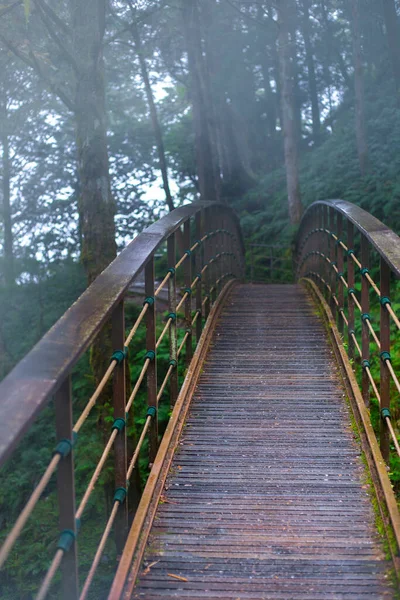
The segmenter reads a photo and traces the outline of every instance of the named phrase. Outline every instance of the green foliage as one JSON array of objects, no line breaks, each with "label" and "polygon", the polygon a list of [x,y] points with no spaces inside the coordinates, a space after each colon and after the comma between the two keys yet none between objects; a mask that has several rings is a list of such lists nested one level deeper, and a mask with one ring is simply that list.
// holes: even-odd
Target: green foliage
[{"label": "green foliage", "polygon": [[[400,156],[397,150],[400,143],[400,110],[391,91],[391,82],[369,82],[367,97],[368,137],[370,156],[370,166],[368,174],[364,177],[360,177],[355,141],[354,113],[349,101],[347,110],[338,110],[332,133],[322,145],[312,150],[303,149],[300,169],[302,200],[305,207],[317,200],[326,199],[343,199],[357,204],[384,222],[396,231],[400,233]],[[245,238],[253,243],[284,244],[290,245],[296,230],[288,223],[285,171],[281,168],[268,174],[261,179],[259,185],[254,188],[241,200],[234,204],[240,215]]]},{"label": "green foliage", "polygon": [[[83,285],[82,271],[78,265],[67,263],[39,282],[17,286],[8,299],[5,290],[1,298],[10,312],[14,304],[19,305],[19,312],[10,316],[10,321],[3,330],[6,347],[17,348],[12,358],[16,362],[41,334],[33,325],[40,320],[40,308],[43,309],[43,327],[49,328],[62,310],[73,301]],[[56,547],[58,536],[58,507],[55,476],[53,477],[44,492],[7,562],[6,569],[0,573],[0,584],[3,599],[31,598],[37,590]],[[54,421],[54,406],[52,402],[40,414],[2,470],[2,485],[0,489],[0,545],[4,539],[46,468],[56,444]],[[114,418],[111,398],[108,394],[93,410],[79,433],[74,453],[76,496],[78,505],[82,498],[89,480],[100,457]],[[110,500],[114,492],[114,461],[112,452],[104,467],[84,513],[78,541],[81,584],[90,567],[110,509]],[[94,390],[94,380],[90,367],[90,352],[85,352],[72,372],[73,420],[77,420]],[[144,382],[137,395],[127,424],[128,444],[128,456],[132,455],[146,419],[147,403],[146,386]],[[102,599],[115,570],[116,548],[111,535],[89,597],[94,600]],[[130,387],[134,386],[144,362],[146,329],[142,323],[130,345],[128,358]],[[146,439],[139,458],[138,467],[131,481],[131,491],[139,494],[145,485],[149,470],[148,459],[148,443]],[[157,350],[158,380],[160,386],[167,372],[169,360],[169,343],[167,334]],[[171,413],[168,384],[160,401],[158,419],[160,440],[164,432]],[[137,318],[141,307],[127,301],[125,313],[127,334]],[[166,273],[165,253],[161,252],[156,264],[160,279]],[[42,285],[44,303],[43,308],[35,302],[38,285]],[[59,597],[60,576],[58,575],[52,588],[52,597]],[[157,337],[165,326],[165,315],[159,315],[157,322]],[[180,363],[178,372],[180,385],[184,380],[185,365]],[[13,339],[13,326],[23,342]],[[182,324],[183,315],[178,314],[178,326]],[[26,319],[18,323],[18,319],[21,315]],[[105,425],[99,426],[99,417]],[[31,336],[24,339],[26,331]],[[182,330],[178,337],[183,338]]]},{"label": "green foliage", "polygon": [[47,270],[42,264],[36,261],[31,261],[24,266],[26,270],[22,276],[28,282],[8,287],[0,287],[0,314],[8,316],[0,321],[0,381],[11,368],[25,355],[68,308],[85,289],[85,278],[81,266],[72,260],[53,263]]}]

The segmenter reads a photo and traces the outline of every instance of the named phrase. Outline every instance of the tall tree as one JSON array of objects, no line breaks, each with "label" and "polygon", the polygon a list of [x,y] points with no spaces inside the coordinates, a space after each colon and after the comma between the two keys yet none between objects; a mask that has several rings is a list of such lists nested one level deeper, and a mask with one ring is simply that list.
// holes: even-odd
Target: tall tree
[{"label": "tall tree", "polygon": [[[270,21],[263,21],[263,8],[259,4],[257,12],[257,43],[263,78],[265,93],[265,100],[267,116],[268,134],[275,139],[277,122],[276,95],[272,88],[270,71],[271,67],[271,53],[269,52],[268,41],[271,36],[271,32],[267,30],[267,25],[270,25]],[[270,34],[267,37],[266,33]]]},{"label": "tall tree", "polygon": [[400,43],[398,17],[396,9],[395,0],[382,0],[384,18],[388,44],[389,51],[396,86],[398,93],[400,90]]},{"label": "tall tree", "polygon": [[[43,0],[37,0],[28,25],[33,30],[34,44],[21,40],[26,33],[22,30],[21,15],[17,14],[16,24],[20,23],[19,40],[10,39],[3,28],[0,38],[4,45],[33,69],[52,92],[56,94],[73,113],[75,118],[77,157],[79,180],[79,208],[83,240],[81,257],[89,284],[112,261],[116,254],[114,215],[115,207],[110,185],[106,127],[103,46],[107,1],[103,0],[71,0],[67,14],[66,5],[62,7],[60,16]],[[53,64],[49,64],[49,58],[53,60]],[[75,92],[70,95],[71,87]]]},{"label": "tall tree", "polygon": [[[297,144],[300,145],[302,137],[302,96],[300,88],[300,74],[299,55],[297,38],[298,18],[298,9],[297,0],[285,0],[285,9],[287,25],[289,45],[289,51],[291,63],[290,68],[292,87],[292,106]],[[278,0],[277,10],[280,11],[279,4]]]},{"label": "tall tree", "polygon": [[14,262],[13,243],[12,222],[10,196],[10,186],[11,164],[9,136],[8,99],[6,94],[6,90],[3,89],[0,99],[0,142],[2,146],[2,216],[4,236],[4,250],[3,254],[4,266],[4,280],[7,285],[14,283]]},{"label": "tall tree", "polygon": [[295,103],[293,83],[293,76],[291,70],[291,56],[289,34],[289,21],[290,17],[288,0],[278,0],[277,3],[279,35],[278,36],[278,48],[280,68],[282,108],[285,164],[287,185],[289,216],[292,224],[297,224],[301,220],[302,208],[299,179],[298,160],[298,149],[295,112],[294,107]]},{"label": "tall tree", "polygon": [[303,16],[303,29],[302,27],[304,41],[307,67],[309,92],[311,101],[312,123],[313,139],[316,144],[319,140],[321,124],[318,93],[314,59],[311,37],[310,16],[310,0],[302,0]]},{"label": "tall tree", "polygon": [[115,257],[116,253],[114,216],[115,210],[114,200],[111,193],[108,156],[105,102],[103,44],[107,1],[103,0],[71,0],[72,44],[75,49],[74,57],[76,77],[75,105],[76,127],[76,138],[78,157],[78,167],[80,186],[80,196],[79,200],[83,237],[82,260],[90,283]]},{"label": "tall tree", "polygon": [[364,71],[363,66],[363,59],[361,35],[360,24],[360,4],[359,0],[351,0],[352,18],[353,53],[354,69],[355,110],[355,118],[357,149],[361,175],[365,175],[367,171],[368,161],[368,148],[366,128],[365,111]]},{"label": "tall tree", "polygon": [[170,212],[175,208],[170,189],[168,173],[168,169],[163,138],[153,94],[143,49],[137,21],[134,18],[131,25],[131,30],[137,53],[139,60],[142,78],[144,83],[147,100],[149,107],[150,115],[156,143],[160,168],[162,176],[164,190],[166,198],[166,203]]},{"label": "tall tree", "polygon": [[188,58],[188,63],[191,85],[191,98],[196,144],[196,152],[199,186],[201,198],[206,201],[212,201],[219,197],[219,170],[214,160],[215,157],[209,123],[209,110],[201,34],[198,0],[181,0],[185,39]]}]

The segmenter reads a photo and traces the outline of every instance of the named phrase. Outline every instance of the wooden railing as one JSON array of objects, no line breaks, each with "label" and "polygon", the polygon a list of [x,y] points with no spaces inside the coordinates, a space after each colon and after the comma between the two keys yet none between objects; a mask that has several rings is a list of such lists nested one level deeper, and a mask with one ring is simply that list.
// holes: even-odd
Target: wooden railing
[{"label": "wooden railing", "polygon": [[[244,276],[244,250],[239,223],[233,212],[225,205],[210,203],[195,203],[177,209],[148,228],[135,239],[96,280],[35,347],[14,369],[0,385],[0,460],[2,465],[11,455],[18,443],[47,405],[54,402],[57,445],[53,454],[49,453],[47,469],[38,476],[39,481],[18,518],[11,528],[0,551],[0,567],[4,566],[13,547],[53,475],[57,471],[60,535],[56,550],[36,598],[45,599],[60,566],[62,571],[62,591],[65,599],[86,598],[111,530],[115,532],[117,544],[121,550],[126,537],[129,511],[127,489],[146,435],[149,441],[149,464],[154,461],[160,440],[158,429],[158,407],[160,399],[168,390],[171,407],[179,395],[178,365],[183,360],[187,367],[192,359],[194,342],[198,343],[211,307],[229,281]],[[78,580],[78,532],[83,514],[105,464],[112,452],[114,457],[115,492],[110,513],[90,569],[81,591]],[[109,379],[113,379],[110,402],[113,407],[113,421],[103,450],[76,509],[74,451],[81,429],[102,393],[107,392]],[[72,411],[71,372],[80,358],[110,322],[112,351],[108,368],[74,424]],[[138,442],[130,457],[127,451],[127,419],[135,404],[135,399],[145,379],[147,386],[147,413]],[[146,345],[143,365],[128,398],[126,393],[127,365],[137,357],[129,355],[129,347],[140,326],[146,328]],[[130,286],[144,273],[143,307],[131,329],[126,332],[124,299]],[[168,313],[157,338],[157,297],[164,289],[168,289]],[[157,375],[157,351],[167,335],[169,339],[168,364],[164,365],[165,377],[159,382]],[[155,257],[157,252],[158,262],[167,265],[157,284],[156,275],[160,270]],[[179,330],[182,325],[183,331],[179,341]]]},{"label": "wooden railing", "polygon": [[[400,382],[399,377],[400,355],[390,353],[393,347],[400,348],[400,320],[396,310],[400,305],[400,239],[395,233],[366,211],[348,202],[340,200],[314,202],[304,214],[298,233],[296,250],[297,276],[299,280],[311,280],[328,303],[352,365],[358,378],[364,406],[361,411],[364,419],[362,425],[374,450],[376,439],[371,426],[371,421],[379,439],[380,452],[373,450],[375,464],[382,486],[397,542],[397,552],[400,546],[400,516],[387,474],[391,469],[398,473],[400,450],[397,425],[400,414]],[[393,484],[399,494],[398,483],[393,480]]]}]

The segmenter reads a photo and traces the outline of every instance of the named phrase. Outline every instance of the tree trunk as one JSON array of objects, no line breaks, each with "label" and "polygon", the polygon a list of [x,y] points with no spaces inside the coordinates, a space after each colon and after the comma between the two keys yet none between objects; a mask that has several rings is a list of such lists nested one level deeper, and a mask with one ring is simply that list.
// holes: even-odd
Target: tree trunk
[{"label": "tree trunk", "polygon": [[203,201],[214,201],[218,196],[218,186],[216,178],[216,171],[213,162],[213,150],[209,132],[207,112],[207,101],[205,95],[203,55],[201,39],[198,7],[197,0],[181,0],[185,37],[188,56],[188,62],[191,81],[191,96],[196,145],[196,155],[200,194]]},{"label": "tree trunk", "polygon": [[399,31],[398,20],[395,2],[394,0],[382,0],[383,4],[383,11],[389,50],[396,87],[398,92],[400,89],[400,48]]},{"label": "tree trunk", "polygon": [[4,278],[6,285],[11,285],[15,282],[14,271],[13,238],[12,229],[12,223],[10,197],[10,179],[11,165],[7,118],[7,100],[5,97],[1,107],[2,114],[0,118],[1,139],[0,140],[3,148],[2,165],[3,169],[2,186],[3,204],[2,211],[4,234],[4,250],[3,254],[4,264]]},{"label": "tree trunk", "polygon": [[[264,83],[266,111],[267,115],[268,135],[275,139],[276,131],[277,116],[275,95],[272,89],[267,56],[268,56],[267,43],[265,32],[265,28],[260,24],[257,30],[257,41],[258,51],[261,67]],[[262,22],[263,15],[261,6],[259,6],[257,16],[259,23]]]},{"label": "tree trunk", "polygon": [[357,147],[360,170],[362,176],[366,175],[368,163],[368,150],[365,117],[365,102],[364,83],[361,39],[359,13],[360,7],[359,0],[351,0],[352,14],[353,44],[354,77],[355,97],[355,120]]},{"label": "tree trunk", "polygon": [[297,31],[297,4],[296,0],[285,0],[287,19],[287,23],[289,38],[289,54],[291,62],[290,68],[291,72],[293,95],[293,102],[294,122],[296,137],[296,142],[299,147],[302,137],[302,116],[301,111],[302,107],[301,94],[299,84],[299,71],[297,45],[297,41],[296,37]]},{"label": "tree trunk", "polygon": [[204,96],[207,107],[207,120],[211,146],[213,154],[212,157],[216,190],[216,199],[220,199],[222,182],[222,141],[221,120],[217,112],[220,102],[218,97],[221,93],[220,77],[218,71],[218,65],[220,50],[218,43],[218,39],[219,31],[215,29],[214,21],[215,19],[214,11],[215,5],[215,0],[202,0],[198,7],[201,7],[200,16],[201,19],[200,24],[204,37],[203,63],[204,67]]},{"label": "tree trunk", "polygon": [[115,228],[114,219],[115,207],[110,185],[106,127],[104,80],[104,64],[102,47],[104,34],[106,0],[71,0],[74,41],[79,68],[77,76],[75,101],[76,109],[76,136],[80,193],[79,201],[82,220],[82,261],[90,284],[95,278],[116,257]]},{"label": "tree trunk", "polygon": [[[328,11],[325,0],[321,0],[321,5],[324,27],[325,25],[326,37],[326,42],[331,56],[335,55],[339,69],[345,83],[346,87],[351,88],[351,80],[349,76],[347,66],[340,50],[335,42],[333,33],[331,23],[328,17]],[[329,71],[329,65],[328,68]]]},{"label": "tree trunk", "polygon": [[139,60],[142,77],[145,86],[145,90],[150,112],[151,119],[156,143],[163,183],[164,190],[166,198],[166,203],[170,212],[175,209],[169,185],[168,170],[163,140],[156,107],[150,82],[146,63],[143,52],[139,30],[136,22],[134,20],[131,27],[132,33]]},{"label": "tree trunk", "polygon": [[284,145],[285,163],[288,195],[289,215],[291,223],[295,224],[299,223],[302,212],[302,208],[300,192],[298,168],[298,151],[294,104],[293,82],[291,70],[291,56],[289,40],[288,5],[288,0],[278,0],[277,4],[279,33],[278,36],[278,48],[280,68]]},{"label": "tree trunk", "polygon": [[[81,258],[89,284],[103,271],[116,256],[115,227],[114,221],[115,205],[111,194],[106,129],[103,46],[106,0],[71,0],[74,45],[79,68],[77,73],[75,99],[76,139],[78,159],[79,189],[79,209],[82,238],[82,247]],[[96,386],[100,381],[108,366],[112,351],[111,342],[111,326],[108,322],[98,335],[91,348],[90,362]],[[97,420],[105,441],[108,435],[108,428],[104,421],[105,413],[102,409]],[[109,382],[99,399],[99,406],[111,396],[111,382]]]},{"label": "tree trunk", "polygon": [[311,102],[312,116],[312,127],[314,144],[318,142],[320,135],[320,130],[321,126],[319,104],[314,61],[310,32],[310,13],[309,15],[310,4],[309,0],[303,0],[303,35],[305,47],[306,57],[308,76],[309,90]]}]

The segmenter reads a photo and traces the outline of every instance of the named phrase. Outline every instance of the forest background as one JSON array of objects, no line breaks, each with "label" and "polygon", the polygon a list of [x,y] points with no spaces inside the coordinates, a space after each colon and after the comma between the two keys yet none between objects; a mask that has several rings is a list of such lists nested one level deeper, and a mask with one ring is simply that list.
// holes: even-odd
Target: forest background
[{"label": "forest background", "polygon": [[[157,1],[81,0],[11,0],[0,5],[0,209],[0,380],[23,357],[130,239],[165,212],[197,198],[226,202],[239,213],[246,242],[291,245],[303,208],[318,199],[341,198],[358,204],[400,233],[400,68],[399,3],[394,0],[161,0]],[[44,530],[31,522],[20,544],[27,552],[15,551],[7,571],[0,576],[6,598],[30,598],[48,563],[47,545],[52,544],[51,526],[57,515],[49,492],[37,508],[49,521]],[[9,461],[0,491],[0,536],[4,536],[35,484],[35,474],[54,440],[38,441],[45,414],[29,435],[30,452],[19,451],[14,461],[21,461],[18,476],[14,476],[15,462]],[[104,508],[101,486],[90,507],[91,534],[81,539],[83,570],[89,566],[97,533],[95,521]],[[84,455],[78,457],[77,494],[102,440],[95,426],[83,441]],[[74,401],[78,407],[90,393],[95,379],[86,356],[74,375]],[[109,547],[101,576],[107,579],[113,569],[113,547]],[[140,486],[147,476],[143,466]],[[102,482],[107,487],[107,471]]]}]

